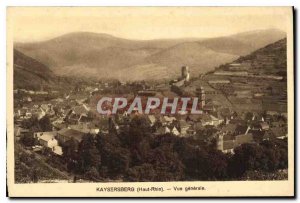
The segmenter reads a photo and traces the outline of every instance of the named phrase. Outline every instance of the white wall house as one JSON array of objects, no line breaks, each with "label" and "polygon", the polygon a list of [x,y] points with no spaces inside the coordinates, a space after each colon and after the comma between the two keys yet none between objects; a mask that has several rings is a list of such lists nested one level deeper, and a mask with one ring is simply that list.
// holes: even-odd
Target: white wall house
[{"label": "white wall house", "polygon": [[38,140],[39,144],[45,147],[51,148],[52,149],[57,146],[58,146],[58,142],[57,139],[55,139],[56,132],[54,131],[52,132],[39,132],[35,133],[35,138]]}]

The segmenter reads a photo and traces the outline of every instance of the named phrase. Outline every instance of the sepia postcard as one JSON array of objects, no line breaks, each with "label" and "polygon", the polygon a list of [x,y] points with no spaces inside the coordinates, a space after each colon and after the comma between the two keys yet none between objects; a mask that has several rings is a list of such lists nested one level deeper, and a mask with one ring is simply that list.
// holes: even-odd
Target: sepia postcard
[{"label": "sepia postcard", "polygon": [[9,197],[294,197],[294,146],[294,102],[293,7],[7,7],[7,185]]}]

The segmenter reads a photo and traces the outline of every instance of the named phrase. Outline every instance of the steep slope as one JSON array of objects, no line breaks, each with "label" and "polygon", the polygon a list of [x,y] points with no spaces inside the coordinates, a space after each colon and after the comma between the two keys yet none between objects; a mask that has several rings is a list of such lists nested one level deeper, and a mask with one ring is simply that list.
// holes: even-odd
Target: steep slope
[{"label": "steep slope", "polygon": [[148,74],[150,69],[154,67],[155,75],[171,74],[168,76],[172,78],[181,65],[190,65],[193,74],[199,74],[210,70],[215,67],[233,60],[240,56],[248,54],[255,50],[285,37],[285,33],[278,30],[260,30],[223,37],[208,39],[178,39],[164,40],[133,40],[123,39],[104,34],[89,33],[85,32],[67,34],[47,41],[34,43],[16,43],[14,47],[27,55],[38,60],[47,66],[57,75],[72,75],[82,77],[96,77],[100,78],[107,77],[120,78],[125,73],[131,73],[128,77],[135,78],[134,73],[143,76],[141,79],[147,79],[147,75],[143,74],[143,67]]},{"label": "steep slope", "polygon": [[40,89],[41,85],[45,85],[45,86],[53,84],[53,80],[55,79],[55,75],[53,73],[48,67],[16,50],[14,50],[14,56],[13,54],[14,62],[14,66],[13,64],[14,72],[14,88]]},{"label": "steep slope", "polygon": [[[232,62],[235,63],[241,64],[241,67],[248,67],[247,71],[251,73],[257,74],[260,75],[260,74],[265,75],[273,75],[286,76],[287,66],[287,42],[286,38],[283,39],[275,42],[257,50],[248,55],[240,57],[236,60]],[[227,69],[231,65],[227,64],[219,68],[223,69]]]}]

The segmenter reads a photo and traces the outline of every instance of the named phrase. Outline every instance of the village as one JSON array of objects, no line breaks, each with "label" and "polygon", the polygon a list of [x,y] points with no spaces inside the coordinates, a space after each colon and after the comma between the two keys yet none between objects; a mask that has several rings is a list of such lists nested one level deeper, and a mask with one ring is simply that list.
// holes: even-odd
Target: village
[{"label": "village", "polygon": [[[94,86],[89,86],[72,90],[69,94],[59,95],[58,91],[35,91],[18,89],[14,91],[15,98],[19,98],[18,105],[14,108],[15,138],[18,143],[25,136],[30,139],[33,139],[32,146],[25,146],[29,149],[36,152],[41,151],[46,149],[50,151],[56,156],[63,156],[63,147],[69,142],[74,141],[79,145],[84,135],[89,134],[96,135],[100,133],[108,135],[112,133],[118,134],[130,124],[130,120],[134,117],[144,117],[151,130],[152,135],[160,135],[169,134],[180,137],[188,137],[196,140],[200,140],[204,145],[215,141],[216,148],[224,153],[234,153],[235,148],[245,143],[252,143],[272,139],[285,139],[287,136],[287,116],[285,112],[272,110],[258,111],[237,111],[225,102],[224,105],[218,100],[213,100],[222,94],[212,87],[217,84],[228,84],[230,80],[211,80],[207,81],[199,79],[200,83],[206,83],[207,88],[202,86],[194,87],[195,91],[191,94],[197,96],[201,110],[201,114],[188,114],[179,112],[174,115],[167,113],[163,115],[156,112],[146,115],[135,112],[129,114],[126,112],[119,112],[115,115],[99,115],[93,102],[100,95],[114,95],[114,89],[135,89],[135,92],[132,92],[126,96],[146,98],[158,94],[177,96],[183,96],[187,92],[191,82],[188,67],[184,66],[182,69],[182,75],[177,79],[170,82],[170,84],[160,84],[160,91],[146,82],[138,83],[131,84],[121,83],[116,85],[115,82],[111,83],[101,83],[97,82]],[[47,122],[37,127],[37,123],[44,120]],[[44,97],[53,98],[43,102]],[[31,119],[33,125],[28,124]],[[232,67],[238,67],[235,63]],[[161,93],[163,88],[164,93]]]}]

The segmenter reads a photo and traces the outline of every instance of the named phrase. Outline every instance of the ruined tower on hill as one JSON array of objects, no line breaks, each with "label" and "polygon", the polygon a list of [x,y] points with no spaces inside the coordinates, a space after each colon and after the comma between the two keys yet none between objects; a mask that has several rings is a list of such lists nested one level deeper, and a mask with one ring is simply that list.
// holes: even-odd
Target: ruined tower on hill
[{"label": "ruined tower on hill", "polygon": [[184,79],[187,83],[189,81],[190,77],[189,69],[188,66],[182,66],[182,77],[181,75],[182,79]]}]

